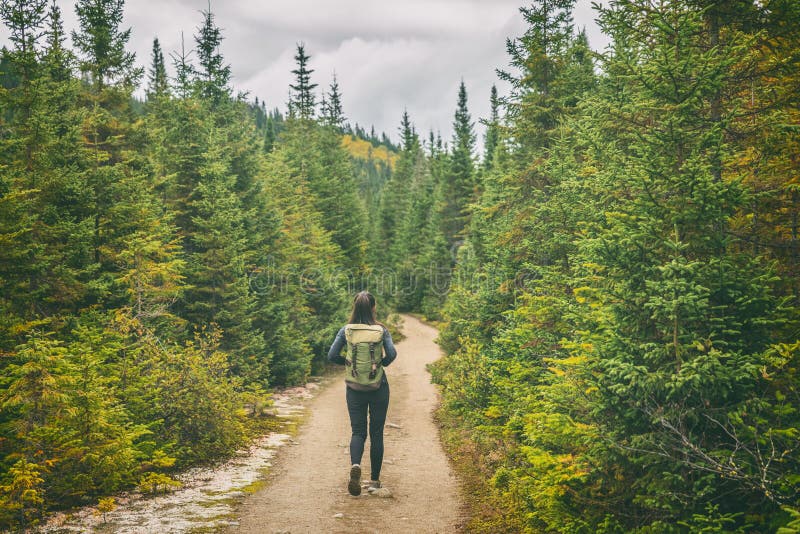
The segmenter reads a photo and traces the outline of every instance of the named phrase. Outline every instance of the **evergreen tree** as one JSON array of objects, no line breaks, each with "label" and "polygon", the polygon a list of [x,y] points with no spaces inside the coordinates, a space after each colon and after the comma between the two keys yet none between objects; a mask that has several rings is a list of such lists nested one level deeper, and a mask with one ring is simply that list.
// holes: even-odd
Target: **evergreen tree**
[{"label": "evergreen tree", "polygon": [[151,66],[148,75],[148,87],[147,92],[148,100],[165,96],[169,90],[169,82],[167,76],[164,56],[158,38],[154,38],[151,59]]},{"label": "evergreen tree", "polygon": [[553,130],[556,126],[560,111],[560,87],[556,80],[560,78],[568,49],[573,39],[573,25],[572,12],[575,0],[549,0],[534,2],[531,7],[519,9],[529,26],[522,38],[507,40],[507,50],[510,56],[511,66],[519,70],[518,74],[499,69],[498,76],[512,85],[512,100],[507,110],[512,118],[520,117],[515,122],[518,126],[511,130],[514,142],[519,145],[518,155],[519,159],[530,159],[530,151],[548,146]]},{"label": "evergreen tree", "polygon": [[321,107],[323,124],[335,127],[337,130],[341,130],[346,119],[343,112],[338,82],[335,73],[326,99],[323,95],[323,103]]},{"label": "evergreen tree", "polygon": [[411,121],[407,109],[403,113],[401,121],[400,129],[402,149],[405,150],[411,150],[418,142],[418,137],[415,131],[414,126]]},{"label": "evergreen tree", "polygon": [[463,239],[463,231],[468,221],[467,205],[474,199],[476,183],[473,156],[475,141],[474,127],[467,106],[467,93],[463,80],[459,87],[457,106],[453,125],[454,131],[452,153],[450,159],[450,167],[444,179],[445,185],[442,191],[444,195],[441,210],[442,229],[450,247],[454,246]]},{"label": "evergreen tree", "polygon": [[51,5],[50,10],[48,13],[49,27],[46,33],[46,42],[45,53],[42,62],[47,68],[46,73],[53,82],[66,82],[71,81],[72,74],[72,68],[74,64],[74,55],[64,45],[66,38],[63,27],[61,11],[55,1]]},{"label": "evergreen tree", "polygon": [[500,102],[497,91],[496,85],[492,85],[490,97],[490,118],[485,122],[486,128],[484,139],[484,149],[483,166],[485,171],[490,171],[492,168],[495,151],[498,145],[500,132],[499,111]]},{"label": "evergreen tree", "polygon": [[265,332],[271,334],[266,344],[272,357],[270,365],[272,384],[292,384],[304,381],[318,357],[328,348],[335,322],[343,313],[350,300],[345,287],[337,287],[330,284],[340,266],[341,251],[324,225],[326,218],[316,205],[309,181],[292,167],[291,145],[279,145],[267,156],[262,172],[265,189],[269,191],[268,209],[280,216],[280,230],[271,254],[252,275],[251,284],[257,295],[259,310],[255,323]]},{"label": "evergreen tree", "polygon": [[10,32],[9,38],[14,47],[13,58],[17,72],[20,76],[23,88],[35,76],[34,71],[37,61],[37,45],[42,36],[42,30],[47,17],[47,0],[41,0],[27,1],[23,0],[1,0],[0,5],[0,16]]},{"label": "evergreen tree", "polygon": [[305,54],[305,48],[303,43],[299,43],[294,58],[297,64],[297,68],[291,71],[295,76],[295,84],[291,84],[290,87],[293,92],[290,98],[289,105],[290,115],[294,116],[300,119],[310,119],[314,117],[315,113],[315,96],[313,91],[318,85],[311,82],[311,74],[315,71],[308,68],[308,63],[311,57]]},{"label": "evergreen tree", "polygon": [[219,49],[223,39],[220,28],[216,26],[213,14],[210,9],[203,12],[203,23],[198,29],[195,39],[199,65],[196,82],[200,97],[208,99],[215,104],[230,96],[230,79],[231,75],[230,66],[226,65]]},{"label": "evergreen tree", "polygon": [[72,31],[72,41],[83,56],[80,66],[81,70],[89,75],[92,82],[98,90],[117,83],[132,85],[141,77],[141,69],[134,67],[135,55],[125,49],[130,36],[131,29],[119,30],[123,19],[124,0],[78,0],[75,7],[81,31]]},{"label": "evergreen tree", "polygon": [[[742,144],[740,113],[759,115],[750,83],[761,76],[753,54],[767,34],[757,29],[776,4],[755,16],[752,3],[729,5],[671,2],[655,5],[621,1],[601,10],[601,24],[615,42],[602,63],[604,75],[596,82],[585,34],[571,35],[570,17],[557,2],[540,2],[523,12],[531,25],[524,38],[510,43],[512,63],[521,70],[508,101],[508,137],[502,136],[470,225],[469,241],[460,249],[456,280],[446,305],[448,323],[439,340],[452,355],[436,370],[449,411],[469,420],[481,450],[508,450],[503,459],[483,464],[493,475],[489,491],[501,510],[489,520],[516,531],[666,531],[671,529],[732,531],[769,530],[788,522],[798,490],[786,477],[797,465],[797,448],[783,433],[796,422],[785,411],[785,390],[797,391],[794,378],[778,378],[797,358],[795,336],[783,328],[794,323],[779,305],[772,268],[752,253],[767,250],[731,233],[732,221],[747,229],[749,207],[760,204],[742,179],[756,143]],[[486,282],[473,289],[466,283],[475,274]]]},{"label": "evergreen tree", "polygon": [[[758,450],[755,436],[740,429],[739,416],[751,408],[750,393],[759,389],[757,368],[762,365],[782,316],[772,289],[770,269],[732,245],[726,225],[748,197],[731,167],[729,179],[718,179],[719,155],[735,153],[722,126],[735,119],[741,96],[718,100],[746,66],[750,48],[734,22],[727,30],[734,32],[722,42],[705,19],[707,14],[693,5],[665,5],[654,11],[627,3],[601,11],[601,20],[618,44],[606,70],[617,73],[624,90],[612,86],[607,102],[597,106],[607,114],[598,128],[616,137],[626,149],[603,152],[605,188],[625,193],[617,196],[595,238],[585,243],[585,261],[595,261],[602,272],[596,283],[597,329],[591,339],[597,359],[594,368],[602,371],[599,405],[603,406],[610,431],[628,442],[637,442],[637,451],[628,451],[629,469],[645,469],[653,478],[637,476],[628,497],[659,511],[665,522],[673,522],[690,508],[702,515],[715,492],[735,491],[741,500],[726,498],[718,513],[734,520],[756,491],[775,505],[785,498],[777,488],[785,488],[780,467],[771,473],[758,459],[740,457],[737,453],[741,446]],[[668,497],[686,484],[705,489],[688,501]],[[682,480],[658,478],[667,463],[682,470]],[[631,43],[630,32],[650,28],[643,46]],[[731,481],[717,454],[736,466],[737,474]],[[760,472],[760,483],[749,478]],[[637,117],[649,117],[646,127]]]},{"label": "evergreen tree", "polygon": [[291,119],[282,137],[293,169],[307,182],[317,210],[323,214],[323,225],[331,233],[333,240],[340,248],[343,254],[341,264],[346,267],[349,274],[355,275],[364,269],[366,240],[366,216],[363,202],[358,195],[359,191],[349,157],[342,146],[340,133],[335,129],[322,127],[311,121]]},{"label": "evergreen tree", "polygon": [[402,143],[402,148],[393,173],[382,189],[378,212],[378,233],[381,246],[373,249],[373,263],[395,274],[394,270],[402,261],[401,255],[404,245],[400,231],[408,214],[411,200],[410,193],[415,171],[418,167],[419,160],[422,155],[418,138],[408,112],[404,109],[400,127],[400,132]]},{"label": "evergreen tree", "polygon": [[0,4],[0,16],[10,31],[10,40],[14,48],[5,54],[6,60],[13,64],[15,73],[19,76],[19,85],[6,96],[8,109],[14,112],[12,121],[20,138],[19,142],[7,148],[20,150],[20,155],[6,154],[11,158],[20,157],[24,162],[25,171],[29,174],[33,167],[33,159],[41,140],[41,131],[31,119],[39,99],[36,80],[39,76],[37,59],[39,43],[43,35],[42,29],[46,19],[46,2],[42,0],[27,2],[19,0],[3,0]]},{"label": "evergreen tree", "polygon": [[192,90],[192,81],[194,78],[195,70],[189,59],[190,52],[186,52],[183,31],[181,34],[181,51],[172,53],[171,56],[176,73],[174,84],[174,88],[178,95],[184,99],[188,97]]},{"label": "evergreen tree", "polygon": [[[305,121],[313,143],[278,139],[286,124],[279,112],[231,99],[227,70],[218,51],[220,35],[209,13],[204,13],[205,48],[197,74],[185,50],[172,58],[177,62],[176,98],[170,98],[163,56],[156,41],[147,94],[151,105],[137,107],[131,93],[137,72],[125,47],[130,32],[120,30],[122,2],[80,2],[77,9],[82,27],[74,35],[86,78],[81,80],[72,72],[78,61],[65,46],[59,7],[51,5],[48,28],[42,32],[44,4],[5,1],[0,12],[20,37],[18,48],[2,51],[0,213],[0,352],[4,353],[0,386],[0,529],[31,528],[47,508],[76,504],[162,476],[164,465],[184,466],[226,455],[244,443],[243,390],[259,404],[269,384],[294,384],[306,379],[315,357],[328,344],[348,302],[345,284],[323,285],[344,267],[354,271],[365,268],[366,237],[359,188],[338,131]],[[261,290],[250,275],[271,264],[263,258],[277,258],[276,268],[286,275],[312,271],[324,274]],[[271,152],[276,159],[266,164],[262,140],[271,136]],[[220,89],[217,99],[201,90]]]},{"label": "evergreen tree", "polygon": [[[0,337],[8,350],[23,342],[28,327],[45,317],[57,315],[66,307],[74,308],[85,294],[87,278],[86,262],[80,248],[86,238],[87,199],[80,197],[86,189],[80,131],[83,116],[74,106],[78,85],[71,77],[71,56],[63,47],[63,32],[58,9],[54,6],[50,11],[50,26],[45,32],[46,47],[35,54],[42,58],[31,72],[36,76],[26,79],[20,78],[20,83],[0,95],[9,112],[5,126],[9,134],[0,143],[5,166],[2,181],[5,195],[0,233],[8,238],[2,250],[2,301],[8,304],[4,326],[16,332],[15,339]],[[10,54],[11,61],[27,61],[18,50]]]}]

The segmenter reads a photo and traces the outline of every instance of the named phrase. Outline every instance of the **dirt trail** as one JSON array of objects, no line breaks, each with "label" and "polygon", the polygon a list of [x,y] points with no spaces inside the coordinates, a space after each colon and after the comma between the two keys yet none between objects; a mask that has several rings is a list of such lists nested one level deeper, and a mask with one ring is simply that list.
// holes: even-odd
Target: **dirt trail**
[{"label": "dirt trail", "polygon": [[[391,491],[393,498],[380,498],[363,493],[358,497],[349,496],[346,489],[349,469],[348,449],[350,434],[343,380],[335,380],[309,404],[310,415],[296,439],[296,444],[287,446],[280,453],[264,488],[244,501],[239,511],[239,526],[231,527],[230,532],[270,534],[275,533],[443,533],[456,531],[460,506],[457,483],[443,451],[431,413],[437,402],[437,393],[424,366],[440,357],[439,347],[432,341],[438,333],[435,329],[410,316],[404,316],[405,339],[397,345],[398,358],[387,370],[391,393],[385,436],[385,459],[381,477],[383,485]],[[365,478],[369,476],[369,449],[367,445],[362,466]]]}]

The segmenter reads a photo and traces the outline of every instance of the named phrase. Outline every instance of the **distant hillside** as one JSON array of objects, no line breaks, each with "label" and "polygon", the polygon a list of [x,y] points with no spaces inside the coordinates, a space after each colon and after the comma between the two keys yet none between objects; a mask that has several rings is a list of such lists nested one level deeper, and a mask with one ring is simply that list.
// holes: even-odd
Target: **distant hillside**
[{"label": "distant hillside", "polygon": [[381,161],[393,169],[398,156],[395,152],[382,145],[375,146],[367,140],[361,139],[349,134],[345,134],[342,138],[342,145],[346,148],[353,158],[364,160],[366,161],[371,159]]}]

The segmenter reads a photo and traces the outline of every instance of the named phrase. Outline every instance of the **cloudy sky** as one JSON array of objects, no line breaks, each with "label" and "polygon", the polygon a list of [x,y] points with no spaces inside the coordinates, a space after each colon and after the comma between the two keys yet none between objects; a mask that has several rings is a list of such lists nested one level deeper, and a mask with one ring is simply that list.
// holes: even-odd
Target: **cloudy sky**
[{"label": "cloudy sky", "polygon": [[[459,81],[465,80],[473,119],[488,116],[490,85],[497,83],[501,94],[507,89],[496,79],[495,68],[506,66],[505,38],[520,36],[526,27],[518,9],[525,1],[521,0],[214,0],[210,5],[223,32],[222,54],[232,67],[234,88],[265,100],[269,107],[285,108],[297,42],[304,42],[319,90],[328,88],[334,71],[338,78],[347,120],[388,133],[395,140],[403,108],[407,108],[419,132],[438,131],[449,140]],[[136,53],[138,63],[148,66],[153,37],[158,37],[166,54],[180,49],[182,31],[188,49],[194,45],[193,36],[202,19],[201,11],[208,8],[208,0],[127,0],[124,26],[133,28],[129,48]],[[601,49],[608,42],[594,23],[590,0],[578,0],[575,15],[576,27],[586,27],[592,48]],[[69,31],[77,26],[73,0],[57,0],[64,14],[65,25]],[[7,30],[0,28],[0,44],[7,44]]]}]

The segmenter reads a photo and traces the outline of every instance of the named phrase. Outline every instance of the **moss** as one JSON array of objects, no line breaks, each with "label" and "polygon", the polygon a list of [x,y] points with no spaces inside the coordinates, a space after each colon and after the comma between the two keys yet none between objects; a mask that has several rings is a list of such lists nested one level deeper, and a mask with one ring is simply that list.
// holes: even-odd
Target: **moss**
[{"label": "moss", "polygon": [[[267,486],[267,480],[264,478],[260,478],[241,488],[241,491],[247,494],[252,494],[256,493],[263,488]],[[265,469],[265,471],[263,474],[265,478],[268,473],[268,469]]]}]

